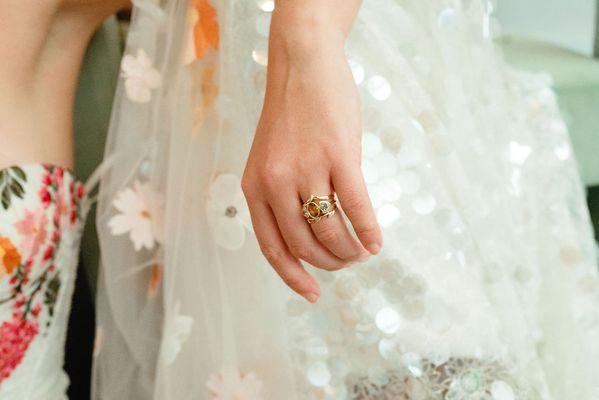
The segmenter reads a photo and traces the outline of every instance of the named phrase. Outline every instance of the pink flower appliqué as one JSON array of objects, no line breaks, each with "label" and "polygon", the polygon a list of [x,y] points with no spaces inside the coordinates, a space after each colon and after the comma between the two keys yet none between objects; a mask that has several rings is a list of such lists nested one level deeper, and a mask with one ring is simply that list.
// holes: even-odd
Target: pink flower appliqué
[{"label": "pink flower appliqu\u00e9", "polygon": [[123,77],[125,80],[125,92],[130,100],[137,103],[146,103],[151,100],[152,90],[161,86],[162,78],[159,72],[154,68],[151,60],[147,53],[142,49],[138,49],[136,56],[128,54],[123,57],[121,68]]},{"label": "pink flower appliqu\u00e9", "polygon": [[263,400],[262,393],[263,382],[258,379],[255,373],[251,372],[244,374],[237,370],[233,369],[227,369],[219,374],[211,374],[206,384],[211,394],[210,400],[223,400],[227,399],[242,400]]},{"label": "pink flower appliqu\u00e9", "polygon": [[162,243],[164,238],[164,228],[163,207],[164,201],[163,196],[152,188],[147,184],[136,181],[132,188],[126,188],[120,191],[113,202],[113,205],[120,213],[114,216],[107,222],[113,236],[128,233],[136,251],[138,251],[144,248],[150,250],[154,248],[155,243]]},{"label": "pink flower appliqu\u00e9", "polygon": [[25,217],[20,221],[14,224],[14,226],[22,238],[20,246],[22,250],[22,254],[28,259],[36,255],[40,249],[41,245],[45,242],[47,235],[46,227],[48,222],[46,214],[43,209],[38,209],[34,211],[25,210]]}]

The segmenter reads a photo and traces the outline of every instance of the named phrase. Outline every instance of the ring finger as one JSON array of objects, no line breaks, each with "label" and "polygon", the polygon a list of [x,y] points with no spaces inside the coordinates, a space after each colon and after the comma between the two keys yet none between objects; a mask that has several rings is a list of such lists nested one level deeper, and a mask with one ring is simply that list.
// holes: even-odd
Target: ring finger
[{"label": "ring finger", "polygon": [[[337,209],[334,214],[309,224],[316,237],[322,245],[329,249],[334,254],[341,259],[349,262],[361,260],[368,257],[369,253],[364,248],[358,240],[352,236],[341,214],[341,209]],[[330,184],[321,183],[309,189],[304,190],[302,194],[302,200],[305,201],[313,194],[317,196],[327,196],[334,193]]]},{"label": "ring finger", "polygon": [[332,253],[318,241],[306,222],[301,213],[300,206],[297,193],[278,193],[276,198],[278,202],[270,204],[282,235],[289,249],[294,256],[303,260],[316,267],[328,270],[335,270],[343,268],[347,263]]}]

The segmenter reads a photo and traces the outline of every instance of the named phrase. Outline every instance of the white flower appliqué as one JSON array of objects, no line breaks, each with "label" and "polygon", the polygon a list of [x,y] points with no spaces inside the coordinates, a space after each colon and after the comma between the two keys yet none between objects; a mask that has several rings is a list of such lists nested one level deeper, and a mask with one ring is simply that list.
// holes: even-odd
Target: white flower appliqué
[{"label": "white flower appliqu\u00e9", "polygon": [[246,230],[252,231],[251,222],[248,208],[241,189],[241,181],[239,177],[233,174],[220,174],[213,182],[209,191],[209,198],[207,204],[207,219],[212,231],[215,242],[220,246],[228,250],[237,250],[241,248],[245,242]]},{"label": "white flower appliqu\u00e9", "polygon": [[146,103],[151,100],[152,90],[160,87],[162,80],[160,73],[154,68],[151,60],[146,52],[142,49],[138,49],[136,57],[129,54],[124,56],[121,65],[122,75],[125,80],[125,90],[128,98],[132,101],[138,103]]},{"label": "white flower appliqu\u00e9", "polygon": [[113,236],[128,233],[136,251],[145,248],[149,250],[153,249],[156,242],[162,243],[164,239],[164,200],[162,195],[151,188],[149,184],[136,181],[132,188],[125,188],[119,192],[113,202],[113,205],[120,213],[114,216],[107,222]]},{"label": "white flower appliqu\u00e9", "polygon": [[251,372],[243,374],[234,369],[226,369],[220,374],[211,374],[206,384],[210,392],[211,396],[210,400],[223,400],[227,399],[244,400],[263,400],[262,391],[263,383],[257,377],[255,373]]},{"label": "white flower appliqu\u00e9", "polygon": [[180,314],[181,305],[179,300],[175,305],[171,316],[167,320],[164,327],[164,333],[161,351],[161,357],[167,366],[168,365],[172,364],[181,350],[183,345],[190,335],[194,320],[192,317]]}]

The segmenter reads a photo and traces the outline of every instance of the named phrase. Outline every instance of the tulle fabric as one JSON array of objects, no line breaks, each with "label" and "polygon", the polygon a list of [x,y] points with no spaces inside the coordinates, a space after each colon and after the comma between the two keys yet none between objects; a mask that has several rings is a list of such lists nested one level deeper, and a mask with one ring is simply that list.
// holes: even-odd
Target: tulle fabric
[{"label": "tulle fabric", "polygon": [[[547,77],[514,72],[505,65],[491,42],[488,4],[477,1],[367,0],[363,5],[347,45],[347,55],[362,97],[364,128],[363,169],[384,235],[384,251],[366,264],[333,274],[315,271],[324,291],[318,305],[310,306],[284,288],[261,255],[247,220],[238,185],[263,101],[269,1],[222,0],[208,1],[135,1],[123,72],[114,107],[101,183],[97,221],[101,247],[101,269],[94,379],[94,399],[386,399],[407,397],[417,399],[597,399],[599,342],[596,255],[583,193],[567,135]],[[138,208],[152,223],[129,214],[142,238],[123,226],[115,232],[115,214],[136,208],[114,202],[129,189],[124,198],[147,197]],[[473,390],[463,382],[473,370],[481,376]],[[208,23],[215,7],[218,39]],[[200,11],[199,22],[189,15],[192,8]],[[198,52],[198,28],[203,45]]]}]

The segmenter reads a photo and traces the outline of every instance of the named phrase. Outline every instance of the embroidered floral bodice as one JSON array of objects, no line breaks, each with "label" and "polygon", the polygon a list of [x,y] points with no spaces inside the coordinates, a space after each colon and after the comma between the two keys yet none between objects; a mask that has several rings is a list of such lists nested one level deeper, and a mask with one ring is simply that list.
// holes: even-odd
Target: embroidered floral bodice
[{"label": "embroidered floral bodice", "polygon": [[76,270],[78,250],[84,215],[83,205],[85,196],[83,186],[75,180],[71,174],[63,168],[44,165],[30,165],[21,167],[12,167],[0,170],[0,400],[66,400],[67,377],[62,368],[64,357],[64,344]]}]

